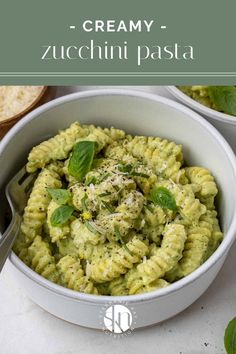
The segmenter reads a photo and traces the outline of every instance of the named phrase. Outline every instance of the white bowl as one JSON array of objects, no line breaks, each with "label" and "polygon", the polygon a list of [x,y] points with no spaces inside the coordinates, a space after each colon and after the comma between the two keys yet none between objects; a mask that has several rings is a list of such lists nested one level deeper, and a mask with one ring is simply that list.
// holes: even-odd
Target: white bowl
[{"label": "white bowl", "polygon": [[185,104],[196,111],[200,113],[213,125],[217,128],[230,144],[234,151],[236,152],[236,117],[225,113],[219,112],[204,105],[193,99],[183,92],[176,86],[168,86],[167,89],[178,101]]},{"label": "white bowl", "polygon": [[[117,297],[101,296],[82,294],[55,284],[45,279],[30,269],[12,252],[10,256],[10,263],[16,277],[31,299],[43,308],[56,316],[73,323],[92,328],[102,329],[106,306],[124,303],[135,315],[133,325],[136,328],[147,326],[164,320],[180,312],[193,303],[209,286],[219,271],[235,238],[236,224],[235,212],[236,208],[236,159],[228,144],[215,128],[198,115],[186,107],[175,102],[155,95],[132,91],[120,90],[96,90],[69,95],[58,99],[44,105],[29,114],[12,128],[0,144],[0,166],[4,166],[0,175],[0,191],[4,194],[4,185],[26,161],[27,154],[34,145],[67,126],[76,119],[84,123],[93,123],[99,125],[120,127],[133,134],[154,135],[168,138],[183,144],[185,158],[188,164],[205,166],[212,171],[220,188],[219,199],[219,210],[225,237],[222,243],[213,255],[200,267],[190,275],[167,287],[153,292],[137,295]],[[2,203],[2,216],[7,207]],[[4,229],[3,220],[0,220],[0,228]]]}]

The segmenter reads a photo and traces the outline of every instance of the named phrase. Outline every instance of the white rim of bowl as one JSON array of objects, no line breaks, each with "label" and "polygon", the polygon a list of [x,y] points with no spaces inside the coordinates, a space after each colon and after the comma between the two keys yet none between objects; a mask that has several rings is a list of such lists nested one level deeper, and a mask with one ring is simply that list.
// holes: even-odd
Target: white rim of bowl
[{"label": "white rim of bowl", "polygon": [[[96,295],[81,293],[58,285],[44,278],[31,269],[16,256],[14,252],[11,252],[9,259],[12,265],[29,278],[40,286],[60,295],[77,301],[98,304],[122,302],[132,303],[153,301],[158,298],[169,295],[177,291],[190,284],[203,274],[208,272],[214,264],[218,262],[220,258],[227,254],[236,236],[236,209],[229,228],[229,229],[222,242],[218,248],[209,259],[204,262],[199,268],[187,276],[169,285],[165,288],[160,289],[150,292],[135,295],[119,296],[114,296]],[[4,148],[17,132],[23,128],[28,122],[35,118],[39,118],[42,113],[65,103],[82,98],[88,98],[98,96],[124,96],[137,97],[161,103],[186,114],[203,126],[213,136],[224,151],[228,158],[231,166],[232,172],[236,179],[236,158],[230,146],[219,132],[209,123],[197,113],[183,105],[174,101],[158,95],[133,90],[117,89],[96,89],[87,91],[74,93],[60,97],[41,106],[29,113],[16,124],[5,136],[0,143],[0,154],[4,153]]]},{"label": "white rim of bowl", "polygon": [[203,114],[204,115],[221,122],[228,123],[232,123],[230,124],[236,125],[236,115],[235,117],[231,115],[217,111],[204,105],[197,101],[192,98],[179,89],[178,87],[174,86],[166,86],[167,90],[176,98],[190,107]]}]

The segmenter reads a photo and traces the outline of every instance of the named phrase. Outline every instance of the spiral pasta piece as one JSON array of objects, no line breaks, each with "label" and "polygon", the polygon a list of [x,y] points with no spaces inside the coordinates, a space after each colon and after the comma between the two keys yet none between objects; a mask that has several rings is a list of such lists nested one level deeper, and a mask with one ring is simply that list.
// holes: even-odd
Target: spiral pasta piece
[{"label": "spiral pasta piece", "polygon": [[171,178],[175,180],[183,161],[182,147],[181,145],[177,145],[173,142],[170,142],[164,139],[151,137],[137,136],[125,145],[128,152],[129,152],[135,157],[142,160],[159,176],[167,178]]},{"label": "spiral pasta piece", "polygon": [[[126,280],[124,276],[115,279],[110,282],[109,283],[108,287],[109,291],[112,296],[124,296],[129,295],[129,289],[128,289]],[[154,291],[158,289],[163,288],[169,285],[169,284],[166,280],[162,279],[158,279],[147,285],[143,285],[143,286],[139,288],[136,294],[149,292]]]},{"label": "spiral pasta piece", "polygon": [[214,210],[210,211],[209,211],[211,222],[212,220],[212,233],[211,237],[209,241],[208,249],[207,250],[205,259],[209,258],[216,249],[217,249],[223,238],[223,234],[221,231],[217,217],[217,212]]},{"label": "spiral pasta piece", "polygon": [[194,227],[189,229],[185,249],[183,253],[183,257],[179,264],[179,269],[177,273],[177,278],[183,277],[189,274],[199,267],[202,263],[204,259],[204,256],[206,252],[210,236],[210,232],[206,228],[198,227]]},{"label": "spiral pasta piece", "polygon": [[138,263],[144,255],[148,252],[148,248],[145,243],[138,239],[135,237],[126,244],[126,248],[121,246],[116,252],[112,250],[108,256],[101,259],[94,259],[89,266],[89,277],[96,282],[104,282],[112,280],[120,275],[125,273],[128,269],[133,267],[133,264]]},{"label": "spiral pasta piece", "polygon": [[78,248],[83,245],[87,243],[89,243],[93,245],[96,245],[100,243],[104,243],[105,241],[105,236],[100,233],[90,231],[88,227],[78,219],[75,219],[71,224],[71,236],[73,239],[74,245]]},{"label": "spiral pasta piece", "polygon": [[20,253],[21,251],[26,249],[27,250],[30,244],[30,241],[26,241],[26,235],[21,231],[20,231],[13,246],[13,251],[17,253],[22,260]]},{"label": "spiral pasta piece", "polygon": [[120,277],[114,279],[108,283],[109,285],[108,284],[109,293],[113,296],[124,296],[129,294],[129,291],[126,284],[126,280],[125,280],[124,276],[120,276]]},{"label": "spiral pasta piece", "polygon": [[88,133],[86,129],[82,128],[78,122],[75,122],[67,129],[60,132],[55,136],[41,143],[33,148],[30,153],[28,157],[27,170],[29,172],[33,172],[40,168],[44,167],[47,164],[52,161],[65,159],[69,153],[72,149],[78,138],[84,137]]},{"label": "spiral pasta piece", "polygon": [[112,142],[115,142],[120,140],[124,138],[125,137],[125,133],[124,131],[113,127],[109,128],[101,128],[100,126],[90,125],[83,125],[82,127],[89,130],[89,133],[93,133],[95,131],[104,133],[110,138]]},{"label": "spiral pasta piece", "polygon": [[28,200],[27,205],[24,210],[23,220],[21,226],[22,231],[26,236],[26,241],[31,242],[37,234],[41,234],[42,227],[46,219],[47,211],[48,206],[50,202],[50,198],[46,188],[60,188],[61,186],[60,178],[57,173],[46,168],[44,168],[39,174],[34,184],[32,191]]},{"label": "spiral pasta piece", "polygon": [[98,291],[99,295],[111,295],[110,293],[109,286],[109,282],[105,282],[107,283],[96,283],[95,285]]},{"label": "spiral pasta piece", "polygon": [[84,275],[84,272],[79,261],[78,261],[74,258],[68,255],[64,257],[60,259],[60,260],[57,264],[57,268],[60,275],[60,278],[61,284],[73,290],[79,291],[84,293],[93,294],[98,294],[98,291],[94,285],[88,278],[88,277]]},{"label": "spiral pasta piece", "polygon": [[73,256],[71,257],[79,258],[79,251],[75,245],[72,238],[70,237],[66,237],[68,238],[58,240],[56,243],[58,248],[58,253],[59,253],[61,257],[68,255]]},{"label": "spiral pasta piece", "polygon": [[186,174],[189,179],[191,183],[195,183],[201,187],[199,194],[201,197],[206,198],[211,196],[215,197],[218,191],[216,184],[213,177],[209,171],[205,168],[195,166],[197,167],[189,167],[185,168]]},{"label": "spiral pasta piece", "polygon": [[124,139],[125,135],[125,132],[123,130],[112,127],[110,128],[99,128],[102,130],[110,137],[112,142],[114,141],[118,141],[122,139]]},{"label": "spiral pasta piece", "polygon": [[29,257],[28,248],[30,246],[30,242],[28,241],[27,243],[25,234],[20,231],[19,235],[17,237],[15,242],[13,246],[13,250],[18,256],[26,265],[30,266],[31,262],[31,258]]},{"label": "spiral pasta piece", "polygon": [[84,138],[77,139],[77,142],[82,141],[89,141],[96,142],[96,148],[97,152],[101,151],[107,144],[111,143],[111,138],[101,129],[93,127],[95,128]]},{"label": "spiral pasta piece", "polygon": [[197,223],[201,215],[203,215],[206,211],[206,206],[200,203],[199,199],[195,198],[195,196],[192,190],[192,188],[187,185],[182,186],[177,184],[172,181],[168,180],[166,180],[161,182],[155,185],[158,186],[162,186],[168,189],[173,195],[175,199],[178,208],[183,218],[185,219],[186,223],[191,224],[194,222]]},{"label": "spiral pasta piece", "polygon": [[144,224],[144,225],[141,230],[142,230],[142,234],[146,236],[149,240],[154,242],[158,244],[161,242],[160,236],[162,235],[164,228],[165,224],[170,222],[174,219],[173,218],[174,213],[170,210],[166,209],[166,210],[162,209],[160,206],[149,205],[149,206],[144,208],[142,212],[142,220]]},{"label": "spiral pasta piece", "polygon": [[[96,259],[100,261],[102,259],[110,256],[111,252],[116,252],[120,249],[120,245],[116,242],[98,243],[100,244],[95,245],[89,242],[82,243],[80,244],[76,243],[73,241],[78,253],[80,259],[85,260],[89,262],[92,262],[93,259]],[[88,270],[89,268],[89,263],[88,264]]]},{"label": "spiral pasta piece", "polygon": [[126,164],[133,164],[137,163],[138,159],[131,155],[124,146],[119,143],[121,142],[114,142],[108,146],[105,152],[105,157],[109,159],[113,159],[117,161],[121,161],[125,163]]},{"label": "spiral pasta piece", "polygon": [[50,248],[48,243],[43,240],[41,236],[36,236],[33,242],[29,248],[28,247],[28,252],[27,256],[30,261],[30,267],[39,274],[49,280],[56,282],[58,281],[58,273],[56,269],[55,259],[54,256],[52,256]]},{"label": "spiral pasta piece", "polygon": [[198,225],[189,227],[187,233],[187,238],[184,249],[182,258],[173,270],[166,276],[167,280],[172,281],[186,276],[192,272],[200,266],[204,262],[207,257],[207,253],[210,241],[212,237],[213,225],[213,220],[211,211],[208,211],[207,213],[201,216]]},{"label": "spiral pasta piece", "polygon": [[127,284],[130,294],[134,294],[138,292],[141,287],[148,285],[157,279],[161,278],[176,265],[179,260],[181,259],[184,246],[186,239],[186,233],[185,229],[183,225],[175,224],[172,223],[166,226],[164,231],[164,235],[161,247],[154,251],[152,256],[147,260],[138,265],[136,269],[132,269],[126,276]]},{"label": "spiral pasta piece", "polygon": [[143,285],[136,293],[136,294],[149,292],[157,290],[168,286],[169,284],[166,280],[162,279],[156,279],[156,280],[147,285]]}]

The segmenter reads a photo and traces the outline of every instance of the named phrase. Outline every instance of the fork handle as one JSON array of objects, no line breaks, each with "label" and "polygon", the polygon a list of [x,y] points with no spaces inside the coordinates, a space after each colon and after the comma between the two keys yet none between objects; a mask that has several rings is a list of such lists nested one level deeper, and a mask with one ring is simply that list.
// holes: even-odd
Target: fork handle
[{"label": "fork handle", "polygon": [[15,213],[10,224],[0,240],[0,273],[2,269],[10,252],[15,240],[17,235],[18,235],[21,221],[21,218],[19,214]]}]

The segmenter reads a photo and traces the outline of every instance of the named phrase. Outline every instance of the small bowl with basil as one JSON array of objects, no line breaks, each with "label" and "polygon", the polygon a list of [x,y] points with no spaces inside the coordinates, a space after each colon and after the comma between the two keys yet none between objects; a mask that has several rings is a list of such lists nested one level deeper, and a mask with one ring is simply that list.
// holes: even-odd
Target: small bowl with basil
[{"label": "small bowl with basil", "polygon": [[236,132],[236,86],[206,86],[197,85],[193,86],[170,86],[166,89],[178,100],[201,114],[222,133],[231,145],[235,152],[236,150],[236,138],[235,140]]}]

